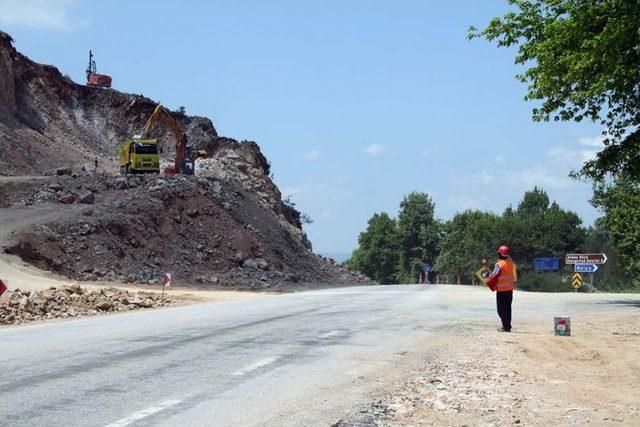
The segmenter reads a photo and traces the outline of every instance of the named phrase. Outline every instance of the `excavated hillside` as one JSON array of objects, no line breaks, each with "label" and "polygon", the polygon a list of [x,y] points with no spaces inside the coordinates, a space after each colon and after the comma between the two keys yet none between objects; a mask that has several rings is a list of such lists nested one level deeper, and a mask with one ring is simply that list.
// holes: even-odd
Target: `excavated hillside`
[{"label": "excavated hillside", "polygon": [[[254,141],[236,141],[219,135],[208,118],[172,113],[192,144],[209,152],[211,157],[196,161],[196,175],[191,177],[154,175],[120,177],[116,175],[115,146],[124,138],[140,131],[158,103],[143,96],[76,84],[52,66],[35,63],[14,48],[10,36],[0,31],[0,175],[7,176],[0,181],[0,209],[53,203],[63,209],[71,205],[80,205],[61,220],[38,224],[15,232],[4,250],[36,265],[79,280],[107,280],[137,283],[156,283],[163,272],[172,272],[177,282],[194,285],[259,289],[297,283],[371,283],[362,276],[352,274],[329,259],[313,254],[300,222],[300,213],[282,201],[281,193],[269,177],[270,165]],[[158,125],[154,135],[165,148],[165,155],[170,155],[174,142],[169,131]],[[98,169],[93,166],[94,158],[99,158]]]}]

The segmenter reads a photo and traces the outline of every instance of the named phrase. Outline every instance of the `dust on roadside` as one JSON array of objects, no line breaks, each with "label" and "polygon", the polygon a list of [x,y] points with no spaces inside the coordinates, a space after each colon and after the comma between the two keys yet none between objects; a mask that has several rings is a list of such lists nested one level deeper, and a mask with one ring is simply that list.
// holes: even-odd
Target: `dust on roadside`
[{"label": "dust on roadside", "polygon": [[485,324],[472,324],[435,331],[423,347],[424,351],[411,358],[406,371],[411,373],[401,381],[387,386],[386,391],[367,406],[337,422],[334,426],[481,425],[633,424],[640,425],[640,319],[632,314],[600,314],[587,316],[573,316],[572,337],[554,337],[550,318],[519,324],[516,333],[499,333]]}]

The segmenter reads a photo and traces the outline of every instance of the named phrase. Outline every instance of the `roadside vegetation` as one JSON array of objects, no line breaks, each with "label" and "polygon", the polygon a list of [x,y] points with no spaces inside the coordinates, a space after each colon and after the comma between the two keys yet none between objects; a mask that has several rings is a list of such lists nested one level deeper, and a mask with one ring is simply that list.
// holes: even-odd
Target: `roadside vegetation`
[{"label": "roadside vegetation", "polygon": [[[515,209],[508,207],[501,215],[471,210],[459,213],[449,221],[438,221],[433,218],[434,202],[426,194],[412,193],[404,199],[397,220],[384,213],[374,215],[359,240],[359,245],[348,262],[349,268],[360,271],[381,283],[416,282],[419,263],[430,262],[446,281],[470,282],[481,258],[492,258],[496,246],[505,243],[512,246],[520,270],[519,285],[521,289],[549,291],[568,290],[568,268],[556,274],[540,274],[532,271],[534,257],[563,257],[566,252],[605,252],[610,259],[597,273],[596,289],[611,291],[640,291],[640,128],[640,71],[640,2],[620,0],[583,1],[565,0],[507,0],[513,9],[503,16],[492,19],[484,29],[469,28],[469,39],[484,39],[515,51],[515,64],[523,70],[517,77],[526,87],[525,101],[533,101],[532,117],[534,121],[592,121],[602,126],[602,149],[594,159],[586,162],[581,170],[571,173],[575,179],[588,179],[593,182],[594,196],[591,203],[603,213],[592,227],[583,227],[581,219],[574,213],[561,208],[538,187],[525,194],[522,201]],[[378,236],[383,222],[384,235]],[[419,206],[406,202],[419,200]],[[418,218],[409,222],[404,218]]]},{"label": "roadside vegetation", "polygon": [[517,207],[507,207],[502,214],[475,210],[469,210],[456,214],[450,221],[441,221],[434,217],[435,204],[428,194],[415,192],[407,195],[402,202],[396,219],[385,212],[374,214],[370,219],[366,230],[360,234],[358,247],[347,262],[349,268],[362,273],[382,284],[397,283],[416,283],[422,263],[430,264],[437,273],[441,282],[470,284],[474,282],[474,273],[481,265],[481,259],[494,260],[496,248],[502,244],[510,245],[519,270],[519,288],[525,290],[548,291],[571,291],[568,279],[572,273],[571,265],[556,273],[538,273],[533,270],[533,259],[540,257],[557,257],[563,259],[567,252],[605,252],[609,257],[608,262],[599,268],[595,285],[599,290],[618,291],[633,289],[633,276],[628,274],[621,260],[627,259],[619,254],[620,249],[612,247],[610,237],[602,228],[603,217],[594,227],[584,227],[578,214],[562,208],[551,200],[543,189],[535,188],[525,193]]}]

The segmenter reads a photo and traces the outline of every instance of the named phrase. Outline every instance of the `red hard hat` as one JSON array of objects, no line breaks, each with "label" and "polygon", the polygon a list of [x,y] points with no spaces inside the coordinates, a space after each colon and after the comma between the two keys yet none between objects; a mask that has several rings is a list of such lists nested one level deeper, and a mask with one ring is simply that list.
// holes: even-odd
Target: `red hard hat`
[{"label": "red hard hat", "polygon": [[497,252],[501,255],[504,256],[509,256],[510,254],[510,250],[508,246],[504,245],[499,247]]}]

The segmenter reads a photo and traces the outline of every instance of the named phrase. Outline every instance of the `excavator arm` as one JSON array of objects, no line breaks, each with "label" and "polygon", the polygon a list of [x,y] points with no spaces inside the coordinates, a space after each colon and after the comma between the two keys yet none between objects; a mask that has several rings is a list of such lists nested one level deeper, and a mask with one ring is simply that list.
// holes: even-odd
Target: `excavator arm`
[{"label": "excavator arm", "polygon": [[193,158],[186,155],[190,152],[186,135],[180,129],[175,119],[159,104],[147,121],[143,129],[143,133],[146,137],[151,131],[159,119],[170,129],[176,140],[174,166],[165,169],[165,174],[171,174],[180,173],[193,174]]}]

